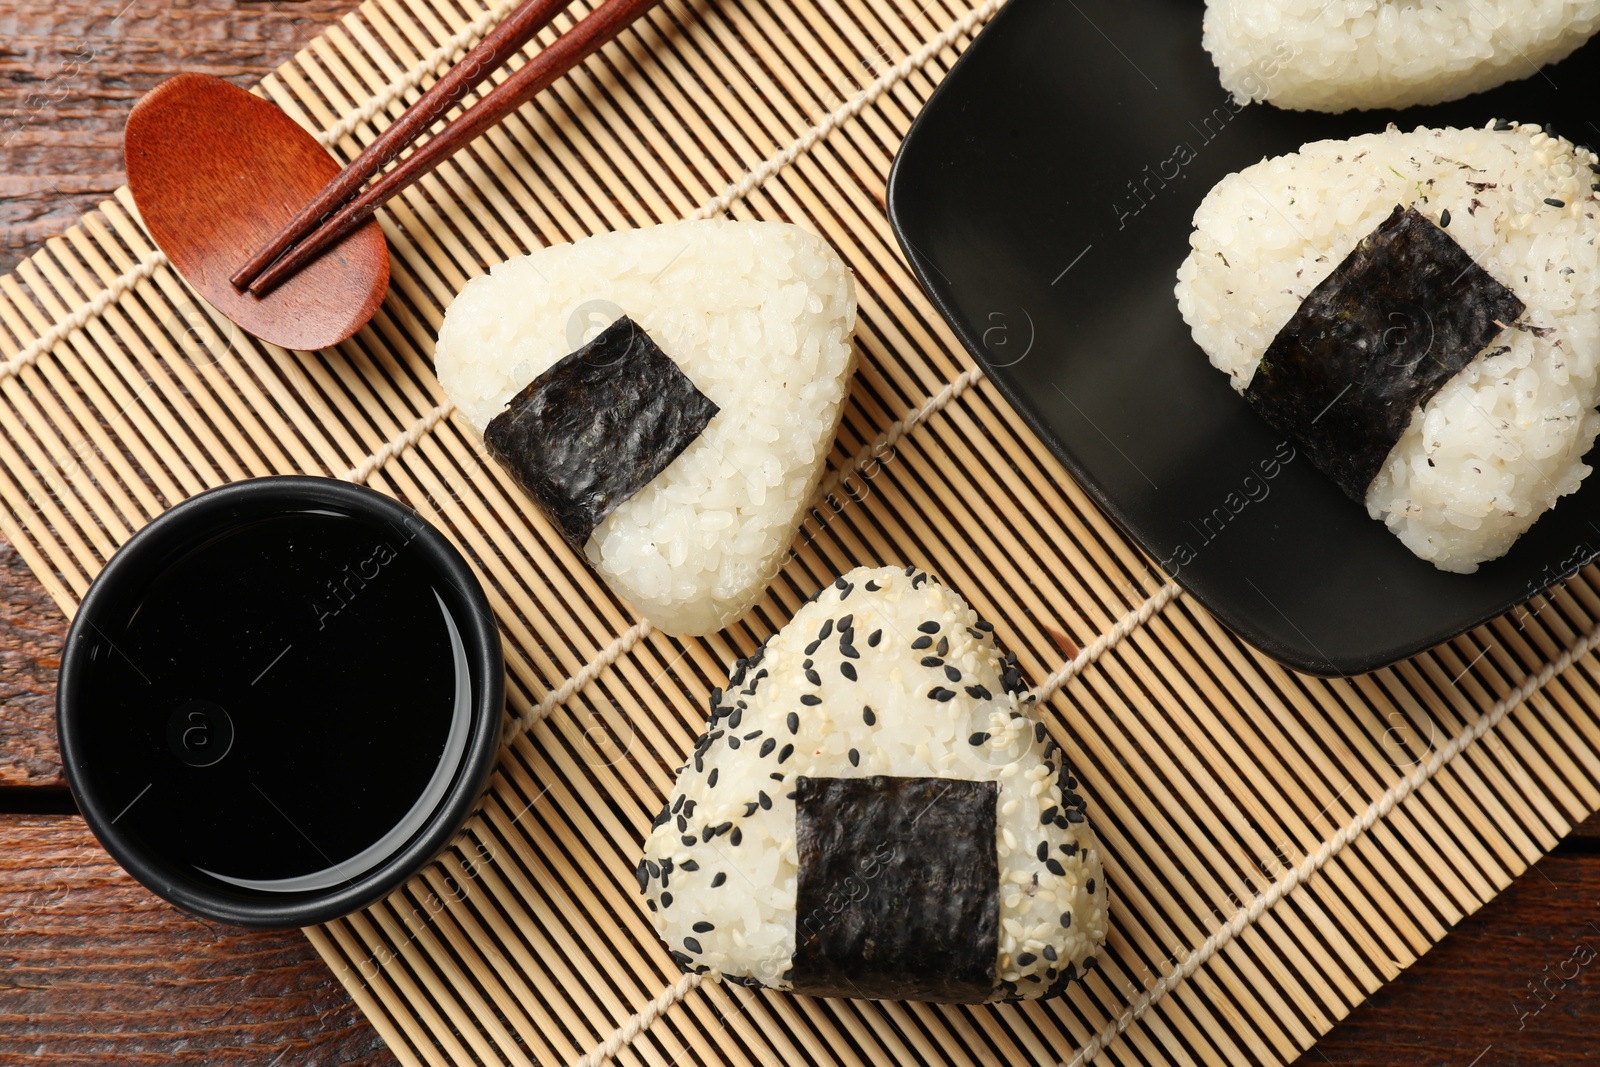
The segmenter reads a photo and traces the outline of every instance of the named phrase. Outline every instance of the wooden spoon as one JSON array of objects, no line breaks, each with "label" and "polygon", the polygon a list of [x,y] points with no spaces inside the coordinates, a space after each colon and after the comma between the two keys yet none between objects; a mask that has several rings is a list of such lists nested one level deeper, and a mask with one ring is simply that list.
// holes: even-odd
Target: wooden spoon
[{"label": "wooden spoon", "polygon": [[314,350],[342,342],[368,321],[383,299],[389,280],[389,259],[382,231],[373,219],[342,238],[333,248],[264,296],[236,289],[229,277],[251,250],[261,247],[341,172],[341,166],[313,137],[276,106],[213,76],[183,73],[157,86],[136,105],[129,117],[125,138],[125,159],[130,188],[146,228],[186,282],[221,313],[261,340],[290,349]]}]

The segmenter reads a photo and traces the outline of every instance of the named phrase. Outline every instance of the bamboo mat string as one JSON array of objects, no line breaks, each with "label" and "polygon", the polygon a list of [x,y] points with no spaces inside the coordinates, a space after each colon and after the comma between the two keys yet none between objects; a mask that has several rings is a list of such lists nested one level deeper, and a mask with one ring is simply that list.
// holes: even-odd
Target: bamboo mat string
[{"label": "bamboo mat string", "polygon": [[725,188],[723,192],[692,213],[689,219],[704,219],[727,210],[729,206],[747,196],[775,173],[807,152],[834,130],[872,104],[886,92],[929,63],[931,59],[963,37],[974,33],[1004,5],[1005,0],[988,0],[983,4],[955,20],[916,51],[907,55],[784,148]]},{"label": "bamboo mat string", "polygon": [[28,343],[17,355],[0,364],[0,380],[10,377],[32,364],[75,331],[83,328],[140,282],[150,278],[156,270],[168,263],[165,254],[157,250],[146,256],[126,272],[116,278],[103,289],[33,341]]},{"label": "bamboo mat string", "polygon": [[564,704],[594,681],[601,672],[612,665],[652,631],[653,627],[647,620],[640,620],[621,634],[586,665],[519,718],[507,723],[502,738],[502,743],[508,743],[528,728],[547,717],[556,708]]},{"label": "bamboo mat string", "polygon": [[343,476],[343,480],[364,483],[391,459],[418,443],[427,434],[432,431],[455,411],[454,402],[446,401],[431,409],[407,429],[386,443]]},{"label": "bamboo mat string", "polygon": [[405,93],[417,89],[428,75],[451,63],[460,55],[473,47],[512,9],[517,0],[499,0],[429,54],[358,107],[345,114],[335,124],[316,136],[325,145],[331,145],[347,136],[360,126],[370,121]]},{"label": "bamboo mat string", "polygon": [[701,985],[704,980],[700,974],[686,973],[677,982],[670,986],[589,1052],[573,1061],[571,1067],[594,1067],[616,1056],[671,1007]]},{"label": "bamboo mat string", "polygon": [[1083,649],[1070,661],[1035,689],[1032,695],[1041,703],[1046,702],[1058,692],[1060,688],[1107,651],[1118,644],[1182,594],[1182,590],[1174,583],[1169,581],[1134,610],[1125,615],[1109,630]]},{"label": "bamboo mat string", "polygon": [[1298,865],[1289,869],[1274,884],[1239,908],[1230,920],[1140,996],[1121,1013],[1092,1037],[1064,1067],[1078,1067],[1091,1061],[1132,1024],[1298,887],[1306,882],[1349,845],[1390,814],[1397,805],[1428,782],[1516,708],[1587,653],[1600,646],[1600,626],[1596,626],[1536,673],[1528,674],[1518,686],[1391,787]]}]

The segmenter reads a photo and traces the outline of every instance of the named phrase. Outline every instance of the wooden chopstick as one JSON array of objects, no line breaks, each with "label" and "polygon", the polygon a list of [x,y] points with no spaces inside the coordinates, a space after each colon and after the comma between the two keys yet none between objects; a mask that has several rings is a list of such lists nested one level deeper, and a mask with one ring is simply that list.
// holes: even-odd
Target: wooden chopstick
[{"label": "wooden chopstick", "polygon": [[369,219],[378,207],[432,170],[597,50],[659,0],[607,0],[428,141],[352,199],[361,185],[401,152],[457,101],[497,69],[572,0],[527,0],[338,176],[282,230],[231,278],[234,284],[259,296],[271,290]]}]

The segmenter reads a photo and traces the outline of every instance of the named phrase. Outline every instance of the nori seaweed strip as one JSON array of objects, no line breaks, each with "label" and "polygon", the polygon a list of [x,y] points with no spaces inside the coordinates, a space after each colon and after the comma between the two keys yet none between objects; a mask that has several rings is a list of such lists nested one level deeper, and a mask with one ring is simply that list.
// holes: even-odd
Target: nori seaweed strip
[{"label": "nori seaweed strip", "polygon": [[998,865],[995,844],[998,783],[938,778],[800,778],[796,780],[796,835],[799,864],[796,905],[796,941],[792,980],[794,991],[808,995],[868,999],[910,999],[949,1003],[973,1003],[991,1000],[995,992],[999,924]]},{"label": "nori seaweed strip", "polygon": [[623,315],[588,344],[563,358],[530,383],[489,424],[483,437],[488,450],[551,519],[567,542],[580,552],[598,524],[618,506],[654,479],[697,437],[719,410],[635,322]]},{"label": "nori seaweed strip", "polygon": [[1293,440],[1351,498],[1361,503],[1384,461],[1409,424],[1413,414],[1523,312],[1524,304],[1514,293],[1481,268],[1455,240],[1413,208],[1396,207],[1389,217],[1361,242],[1305,300],[1268,347],[1244,396],[1267,422]]}]

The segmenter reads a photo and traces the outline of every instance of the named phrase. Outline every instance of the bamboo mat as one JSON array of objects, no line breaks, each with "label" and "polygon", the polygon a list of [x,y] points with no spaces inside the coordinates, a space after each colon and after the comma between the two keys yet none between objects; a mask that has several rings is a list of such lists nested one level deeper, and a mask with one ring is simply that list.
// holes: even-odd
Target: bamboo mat
[{"label": "bamboo mat", "polygon": [[[285,353],[241,335],[194,300],[138,225],[126,189],[0,283],[0,526],[69,613],[113,549],[166,506],[223,481],[286,471],[358,478],[400,499],[448,532],[476,567],[502,624],[508,671],[508,743],[484,803],[455,845],[403,890],[363,913],[307,932],[403,1063],[844,1064],[1285,1063],[1515,877],[1600,803],[1600,721],[1593,631],[1600,620],[1600,577],[1592,568],[1507,617],[1404,664],[1350,681],[1297,677],[1244,647],[1149,568],[980,376],[918,289],[890,237],[882,199],[891,157],[917,111],[998,0],[974,9],[957,0],[667,0],[658,11],[380,214],[395,257],[392,290],[373,323],[335,351]],[[820,1001],[684,978],[651,931],[632,874],[639,845],[702,721],[708,691],[817,587],[856,563],[906,561],[931,567],[968,598],[1048,695],[1050,727],[1078,768],[1107,857],[1113,904],[1111,944],[1088,981],[1055,1002],[978,1008]],[[650,631],[584,567],[451,418],[430,368],[431,341],[453,292],[493,263],[544,244],[700,212],[800,222],[834,243],[859,277],[859,368],[826,485],[771,593],[744,622],[712,638],[680,642]],[[260,90],[349,159],[497,15],[474,0],[373,0],[265,81]]]}]

